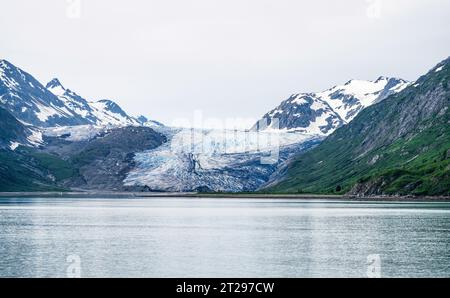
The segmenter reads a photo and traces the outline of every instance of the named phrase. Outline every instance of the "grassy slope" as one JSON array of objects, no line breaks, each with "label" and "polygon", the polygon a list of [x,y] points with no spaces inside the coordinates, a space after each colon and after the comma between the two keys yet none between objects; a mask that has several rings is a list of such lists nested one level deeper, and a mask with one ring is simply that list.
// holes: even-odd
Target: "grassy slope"
[{"label": "grassy slope", "polygon": [[[420,91],[412,87],[402,93],[364,111],[348,126],[340,129],[317,148],[301,156],[291,164],[285,180],[268,190],[277,193],[345,193],[349,191],[356,185],[377,185],[383,194],[402,194],[435,195],[450,194],[450,128],[449,122],[450,116],[448,108],[450,72],[448,67],[439,74],[433,74],[421,81]],[[387,123],[386,129],[393,130],[397,129],[402,123],[398,116],[411,99],[419,94],[432,94],[437,85],[444,91],[443,95],[447,101],[447,110],[415,125],[412,131],[395,140],[386,137],[378,142],[377,138],[381,130],[377,124],[382,122]],[[377,145],[371,148],[366,144],[371,142]],[[367,134],[372,134],[374,140],[368,139]],[[367,146],[371,150],[363,150]]]},{"label": "grassy slope", "polygon": [[[391,145],[375,150],[363,158],[354,161],[346,156],[339,156],[342,152],[350,148],[344,147],[339,149],[332,145],[304,156],[296,161],[289,172],[289,178],[277,186],[273,191],[291,193],[346,193],[357,183],[363,183],[383,178],[386,184],[383,189],[388,194],[425,194],[432,195],[449,193],[450,187],[450,159],[446,152],[450,149],[450,127],[446,126],[432,126],[410,139],[401,139]],[[418,184],[415,188],[410,190],[411,184]],[[337,191],[340,185],[341,191]]]},{"label": "grassy slope", "polygon": [[63,160],[56,156],[44,153],[38,152],[30,152],[30,156],[34,158],[34,159],[41,168],[48,170],[55,179],[56,183],[57,182],[73,177],[76,173],[75,167],[68,162]]},{"label": "grassy slope", "polygon": [[56,185],[56,182],[69,177],[73,174],[71,166],[62,160],[53,156],[46,154],[38,153],[33,150],[22,148],[15,152],[7,150],[0,150],[0,191],[5,192],[36,191],[64,191],[64,189]]}]

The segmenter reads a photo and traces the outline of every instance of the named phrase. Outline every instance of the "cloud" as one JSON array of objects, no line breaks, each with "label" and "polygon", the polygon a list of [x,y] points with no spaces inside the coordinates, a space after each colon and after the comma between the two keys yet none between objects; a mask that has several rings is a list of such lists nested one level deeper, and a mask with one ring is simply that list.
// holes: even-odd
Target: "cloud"
[{"label": "cloud", "polygon": [[154,1],[82,0],[79,18],[68,17],[67,12],[74,3],[57,0],[15,0],[2,3],[0,14],[1,53],[8,59],[34,74],[43,82],[57,76],[70,88],[91,99],[111,98],[117,100],[128,112],[144,114],[169,123],[176,118],[189,118],[195,110],[201,110],[206,118],[258,118],[292,93],[322,90],[351,78],[374,79],[380,75],[393,75],[412,80],[450,53],[450,1],[382,0],[379,18],[369,18],[367,12],[374,1],[358,0],[339,1],[329,0],[308,1],[288,0],[164,0]]}]

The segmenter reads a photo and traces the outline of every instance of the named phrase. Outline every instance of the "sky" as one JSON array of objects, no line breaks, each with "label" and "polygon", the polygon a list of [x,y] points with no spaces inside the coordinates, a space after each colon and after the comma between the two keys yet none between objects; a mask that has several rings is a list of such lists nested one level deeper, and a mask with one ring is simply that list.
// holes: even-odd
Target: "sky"
[{"label": "sky", "polygon": [[244,0],[20,0],[0,0],[0,58],[5,59],[35,76],[43,84],[55,77],[59,78],[65,87],[92,101],[108,98],[117,102],[131,115],[143,115],[170,125],[200,118],[216,127],[218,122],[237,123],[241,126],[248,126],[293,93],[321,91],[353,79],[373,80],[382,75],[414,80],[450,54],[450,1],[445,0]]}]

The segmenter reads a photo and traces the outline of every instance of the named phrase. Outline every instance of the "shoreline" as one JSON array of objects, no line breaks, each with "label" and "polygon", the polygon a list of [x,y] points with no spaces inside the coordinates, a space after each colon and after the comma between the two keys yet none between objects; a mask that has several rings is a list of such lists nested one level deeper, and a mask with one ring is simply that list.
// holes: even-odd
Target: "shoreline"
[{"label": "shoreline", "polygon": [[179,193],[171,192],[101,192],[90,191],[88,192],[0,192],[0,198],[85,198],[174,198],[201,198],[205,199],[209,198],[214,199],[293,199],[316,200],[336,200],[359,201],[402,202],[450,202],[450,197],[442,196],[424,196],[420,197],[408,196],[361,196],[361,197],[345,195],[330,195],[308,194],[218,194],[210,194],[191,192],[183,192]]}]

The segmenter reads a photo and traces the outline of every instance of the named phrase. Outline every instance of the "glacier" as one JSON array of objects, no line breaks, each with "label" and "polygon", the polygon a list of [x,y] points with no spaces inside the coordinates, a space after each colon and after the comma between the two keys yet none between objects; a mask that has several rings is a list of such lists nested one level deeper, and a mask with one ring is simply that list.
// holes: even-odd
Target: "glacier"
[{"label": "glacier", "polygon": [[280,165],[288,160],[293,156],[309,149],[321,142],[322,138],[316,135],[275,132],[266,132],[190,129],[181,129],[165,128],[160,132],[168,136],[169,142],[155,149],[135,154],[136,167],[129,172],[124,182],[124,186],[135,187],[139,186],[155,191],[164,191],[239,192],[255,191],[269,181]]}]

